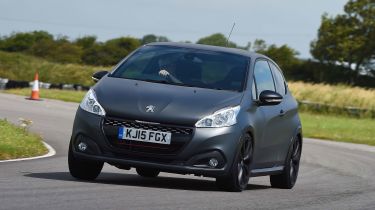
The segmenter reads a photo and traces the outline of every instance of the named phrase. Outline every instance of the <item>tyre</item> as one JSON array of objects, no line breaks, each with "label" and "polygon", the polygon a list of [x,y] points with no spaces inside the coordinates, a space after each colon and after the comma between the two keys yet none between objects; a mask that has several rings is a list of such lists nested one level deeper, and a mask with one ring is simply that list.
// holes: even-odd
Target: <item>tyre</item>
[{"label": "tyre", "polygon": [[288,189],[289,189],[293,188],[297,180],[299,168],[301,154],[302,148],[302,143],[300,139],[296,137],[296,141],[293,143],[291,151],[287,159],[283,173],[278,175],[271,175],[270,178],[271,186],[275,188]]},{"label": "tyre", "polygon": [[97,178],[97,177],[100,173],[103,167],[104,163],[102,162],[85,160],[74,157],[72,150],[72,146],[69,147],[68,162],[70,174],[74,177],[78,179],[87,180],[93,180]]},{"label": "tyre", "polygon": [[253,143],[252,138],[249,134],[245,134],[241,139],[241,144],[239,150],[236,155],[235,161],[231,167],[229,175],[224,177],[220,177],[216,178],[216,182],[219,188],[227,191],[236,192],[244,191],[247,187],[250,176],[250,166],[252,158],[253,152]]},{"label": "tyre", "polygon": [[146,168],[136,168],[136,170],[137,174],[143,177],[154,178],[158,176],[160,172],[159,170]]}]

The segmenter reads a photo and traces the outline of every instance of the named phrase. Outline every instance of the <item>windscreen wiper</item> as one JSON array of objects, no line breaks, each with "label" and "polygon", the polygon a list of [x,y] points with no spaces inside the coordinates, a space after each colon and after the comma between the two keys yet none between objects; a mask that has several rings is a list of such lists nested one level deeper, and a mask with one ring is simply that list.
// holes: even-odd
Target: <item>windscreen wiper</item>
[{"label": "windscreen wiper", "polygon": [[156,83],[167,84],[173,84],[168,82],[169,81],[163,80],[158,80],[146,79],[144,80],[140,80],[143,81]]}]

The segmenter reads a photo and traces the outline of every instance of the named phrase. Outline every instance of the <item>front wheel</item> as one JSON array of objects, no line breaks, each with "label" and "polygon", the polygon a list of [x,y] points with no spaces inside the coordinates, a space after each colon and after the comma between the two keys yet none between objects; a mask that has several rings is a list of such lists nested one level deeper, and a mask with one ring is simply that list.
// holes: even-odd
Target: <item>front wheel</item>
[{"label": "front wheel", "polygon": [[68,161],[69,168],[70,174],[74,177],[78,179],[87,180],[93,180],[97,178],[97,177],[100,173],[103,167],[104,163],[102,162],[95,161],[85,160],[75,157],[74,156],[71,145],[69,148]]},{"label": "front wheel", "polygon": [[236,158],[231,168],[230,173],[228,176],[216,178],[216,182],[219,188],[229,191],[235,192],[239,192],[245,190],[247,186],[250,176],[250,164],[252,159],[253,149],[253,144],[251,136],[249,134],[245,134],[241,140],[241,145],[239,150],[237,153]]},{"label": "front wheel", "polygon": [[287,159],[283,173],[278,175],[271,175],[270,178],[271,186],[276,188],[289,189],[293,188],[296,182],[298,175],[300,160],[302,148],[302,143],[300,139],[296,137],[297,138],[293,144],[291,152]]}]

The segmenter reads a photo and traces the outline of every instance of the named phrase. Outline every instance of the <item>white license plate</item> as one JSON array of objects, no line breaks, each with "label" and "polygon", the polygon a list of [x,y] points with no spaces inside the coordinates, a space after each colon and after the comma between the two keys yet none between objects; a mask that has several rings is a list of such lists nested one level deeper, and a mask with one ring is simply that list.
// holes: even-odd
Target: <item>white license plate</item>
[{"label": "white license plate", "polygon": [[120,127],[119,130],[118,134],[118,138],[122,140],[129,140],[145,142],[163,144],[167,144],[168,146],[171,142],[171,133],[167,132],[162,132],[150,130],[137,129],[135,128]]}]

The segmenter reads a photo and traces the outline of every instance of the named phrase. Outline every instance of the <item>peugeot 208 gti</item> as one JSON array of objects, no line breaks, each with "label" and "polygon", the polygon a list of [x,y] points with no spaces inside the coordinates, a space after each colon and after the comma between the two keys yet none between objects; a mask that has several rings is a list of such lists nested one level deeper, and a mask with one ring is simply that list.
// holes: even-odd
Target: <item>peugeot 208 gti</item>
[{"label": "peugeot 208 gti", "polygon": [[71,175],[79,179],[88,180],[95,179],[100,173],[105,162],[121,169],[135,168],[139,175],[145,177],[157,177],[160,171],[167,172],[212,177],[216,178],[217,185],[223,189],[231,191],[245,190],[250,177],[269,175],[272,187],[281,188],[292,188],[297,180],[302,146],[302,136],[301,125],[297,110],[297,103],[289,91],[281,70],[275,62],[262,55],[243,50],[192,44],[170,43],[156,43],[142,46],[123,60],[110,72],[102,71],[94,74],[93,79],[98,82],[87,92],[76,113],[69,149],[69,167]]}]

